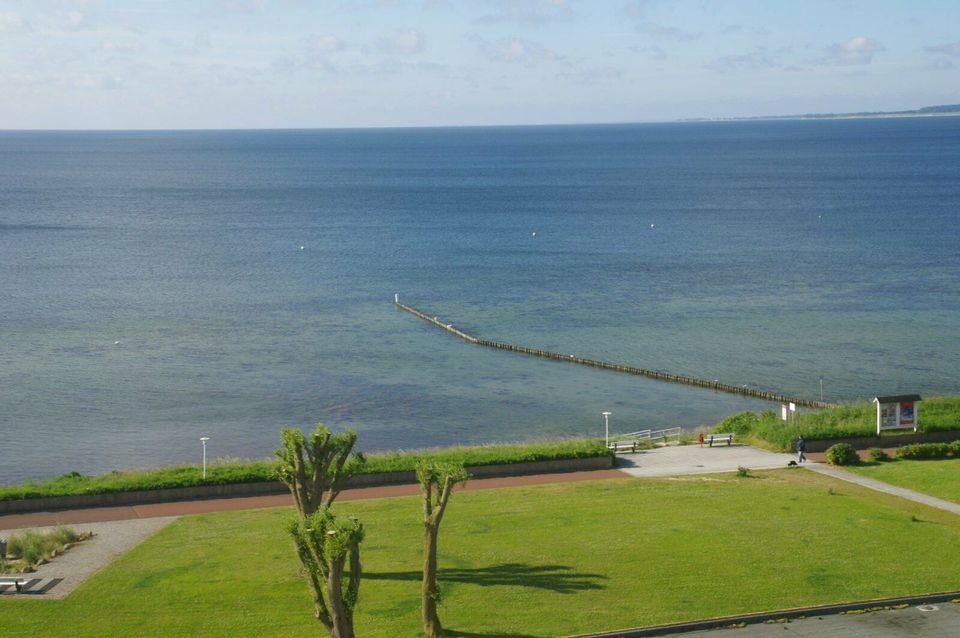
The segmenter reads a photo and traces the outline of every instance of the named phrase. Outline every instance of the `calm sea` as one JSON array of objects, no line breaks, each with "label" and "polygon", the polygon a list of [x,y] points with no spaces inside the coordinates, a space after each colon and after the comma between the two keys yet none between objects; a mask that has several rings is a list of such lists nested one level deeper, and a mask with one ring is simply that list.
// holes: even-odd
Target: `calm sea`
[{"label": "calm sea", "polygon": [[762,402],[471,346],[393,308],[393,295],[478,336],[811,397],[841,402],[897,392],[960,393],[960,118],[923,119],[383,130],[163,132],[0,132],[0,483],[76,470],[86,473],[200,459],[200,436],[210,436],[209,456],[264,457],[273,452],[282,425],[354,427],[366,451],[603,433],[601,411],[611,410],[616,431],[710,423],[735,410],[774,407]]}]

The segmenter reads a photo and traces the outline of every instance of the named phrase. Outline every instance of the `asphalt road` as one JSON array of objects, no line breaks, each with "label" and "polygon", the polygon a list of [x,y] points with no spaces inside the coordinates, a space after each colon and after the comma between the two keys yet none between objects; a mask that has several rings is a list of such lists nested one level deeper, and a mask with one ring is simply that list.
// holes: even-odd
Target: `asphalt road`
[{"label": "asphalt road", "polygon": [[855,614],[842,614],[810,617],[781,623],[747,625],[742,628],[720,629],[668,634],[677,638],[786,638],[791,637],[816,638],[960,638],[960,605],[950,602]]}]

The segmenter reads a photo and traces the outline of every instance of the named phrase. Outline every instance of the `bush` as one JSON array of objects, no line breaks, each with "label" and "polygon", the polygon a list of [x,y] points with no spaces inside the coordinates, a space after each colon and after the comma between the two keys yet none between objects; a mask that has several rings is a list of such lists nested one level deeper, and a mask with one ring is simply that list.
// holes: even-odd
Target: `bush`
[{"label": "bush", "polygon": [[53,543],[57,545],[62,546],[70,543],[74,543],[80,540],[80,536],[76,531],[71,528],[62,525],[57,527],[50,533],[50,537]]},{"label": "bush", "polygon": [[839,466],[856,465],[860,463],[860,458],[855,449],[850,445],[846,443],[838,443],[827,449],[826,454],[827,461],[831,464]]},{"label": "bush", "polygon": [[733,433],[741,437],[750,434],[753,430],[760,422],[759,416],[750,411],[745,411],[727,417],[720,421],[713,429],[713,433]]},{"label": "bush", "polygon": [[29,566],[34,566],[41,558],[45,558],[47,551],[45,545],[45,540],[41,535],[34,532],[26,532],[23,536],[20,546],[20,550],[19,559],[25,564]]},{"label": "bush", "polygon": [[951,453],[953,444],[941,443],[919,443],[905,445],[897,448],[896,453],[897,458],[913,460],[922,460],[947,458]]},{"label": "bush", "polygon": [[890,459],[889,455],[881,448],[874,447],[869,449],[867,453],[868,460],[875,463],[889,461]]}]

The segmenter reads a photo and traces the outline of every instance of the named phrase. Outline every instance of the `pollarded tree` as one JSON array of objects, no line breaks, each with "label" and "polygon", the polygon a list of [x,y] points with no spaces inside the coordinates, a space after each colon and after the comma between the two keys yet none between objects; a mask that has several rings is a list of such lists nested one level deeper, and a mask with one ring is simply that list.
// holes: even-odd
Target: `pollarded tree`
[{"label": "pollarded tree", "polygon": [[423,502],[424,528],[424,563],[422,585],[422,618],[425,636],[429,638],[438,638],[441,634],[442,628],[437,609],[440,598],[440,593],[437,577],[437,547],[439,527],[454,486],[467,481],[469,476],[462,464],[447,464],[422,461],[417,465],[417,475],[420,485]]},{"label": "pollarded tree", "polygon": [[353,430],[333,436],[325,426],[319,425],[307,439],[299,429],[286,428],[281,431],[282,448],[275,452],[280,461],[277,472],[278,476],[290,489],[299,515],[288,527],[310,585],[315,605],[314,615],[326,628],[333,638],[354,638],[353,612],[358,596],[361,572],[359,546],[363,538],[363,527],[355,518],[343,523],[330,512],[330,506],[349,480],[361,471],[365,461],[363,454],[351,452],[357,437]]},{"label": "pollarded tree", "polygon": [[359,547],[364,535],[363,525],[356,519],[351,517],[347,523],[337,519],[326,509],[321,509],[305,519],[294,519],[289,525],[288,530],[294,540],[298,555],[310,582],[315,604],[315,616],[326,628],[333,638],[355,638],[353,623],[353,613],[358,597],[361,573]]},{"label": "pollarded tree", "polygon": [[305,518],[322,508],[328,509],[348,481],[362,470],[366,460],[362,453],[351,453],[358,435],[352,430],[334,435],[321,423],[307,439],[299,429],[287,428],[281,430],[282,448],[275,452],[280,461],[278,476],[289,488],[301,517]]}]

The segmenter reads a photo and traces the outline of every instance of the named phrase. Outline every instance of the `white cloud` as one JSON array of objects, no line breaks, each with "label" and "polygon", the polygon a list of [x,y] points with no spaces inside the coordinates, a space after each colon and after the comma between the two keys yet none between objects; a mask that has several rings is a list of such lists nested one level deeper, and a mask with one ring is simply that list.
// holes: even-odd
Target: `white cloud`
[{"label": "white cloud", "polygon": [[339,37],[331,35],[310,35],[307,42],[309,51],[314,54],[328,54],[341,51],[346,47],[345,42]]},{"label": "white cloud", "polygon": [[570,7],[565,0],[502,0],[496,3],[498,10],[494,13],[482,15],[476,22],[489,24],[500,23],[512,23],[530,25],[540,25],[551,21],[570,18],[572,14]]},{"label": "white cloud", "polygon": [[953,69],[955,66],[952,60],[945,58],[940,58],[935,60],[926,66],[927,69],[940,71],[943,70]]},{"label": "white cloud", "polygon": [[960,41],[956,42],[938,45],[925,47],[924,49],[926,52],[945,55],[951,57],[960,58]]},{"label": "white cloud", "polygon": [[623,8],[623,12],[630,18],[642,18],[646,16],[650,8],[658,3],[658,0],[634,0]]},{"label": "white cloud", "polygon": [[755,70],[767,68],[773,68],[779,66],[780,62],[778,57],[769,53],[765,47],[759,47],[754,51],[743,54],[722,56],[711,63],[704,65],[706,69],[721,72],[744,70]]},{"label": "white cloud", "polygon": [[867,65],[871,63],[875,54],[885,50],[884,46],[875,40],[862,36],[858,36],[844,42],[832,45],[826,48],[826,57],[818,61],[823,64],[833,64],[842,66],[859,65]]},{"label": "white cloud", "polygon": [[113,53],[135,53],[143,50],[143,46],[140,42],[128,41],[116,41],[108,40],[102,42],[101,47],[103,50]]},{"label": "white cloud", "polygon": [[623,70],[619,68],[611,66],[605,66],[601,67],[595,67],[569,72],[557,74],[559,78],[581,84],[593,84],[608,80],[615,80],[620,79],[623,75]]},{"label": "white cloud", "polygon": [[699,34],[691,33],[675,27],[669,26],[654,22],[642,22],[637,25],[636,30],[642,34],[684,41],[688,41],[700,37]]},{"label": "white cloud", "polygon": [[83,27],[85,23],[85,17],[81,12],[74,10],[68,11],[61,14],[61,23],[64,28],[70,30],[75,30]]},{"label": "white cloud", "polygon": [[31,26],[16,12],[0,12],[0,33],[15,33],[29,31]]},{"label": "white cloud", "polygon": [[84,74],[74,80],[73,84],[78,88],[85,89],[108,91],[119,90],[125,88],[125,86],[121,79],[113,76],[97,76],[89,74]]},{"label": "white cloud", "polygon": [[404,55],[412,55],[421,52],[424,47],[424,37],[423,33],[412,29],[406,29],[398,32],[388,37],[380,39],[377,44],[378,48],[384,53]]},{"label": "white cloud", "polygon": [[544,61],[556,61],[564,58],[558,54],[533,41],[517,37],[500,39],[492,42],[479,37],[475,37],[479,50],[488,58],[500,62],[532,66]]},{"label": "white cloud", "polygon": [[666,60],[668,56],[667,52],[662,47],[655,45],[651,46],[633,46],[629,47],[629,50],[634,53],[641,54],[646,56],[653,60],[659,61]]},{"label": "white cloud", "polygon": [[193,42],[194,48],[198,49],[205,48],[210,48],[212,45],[212,40],[211,35],[207,32],[198,32],[194,37]]}]

